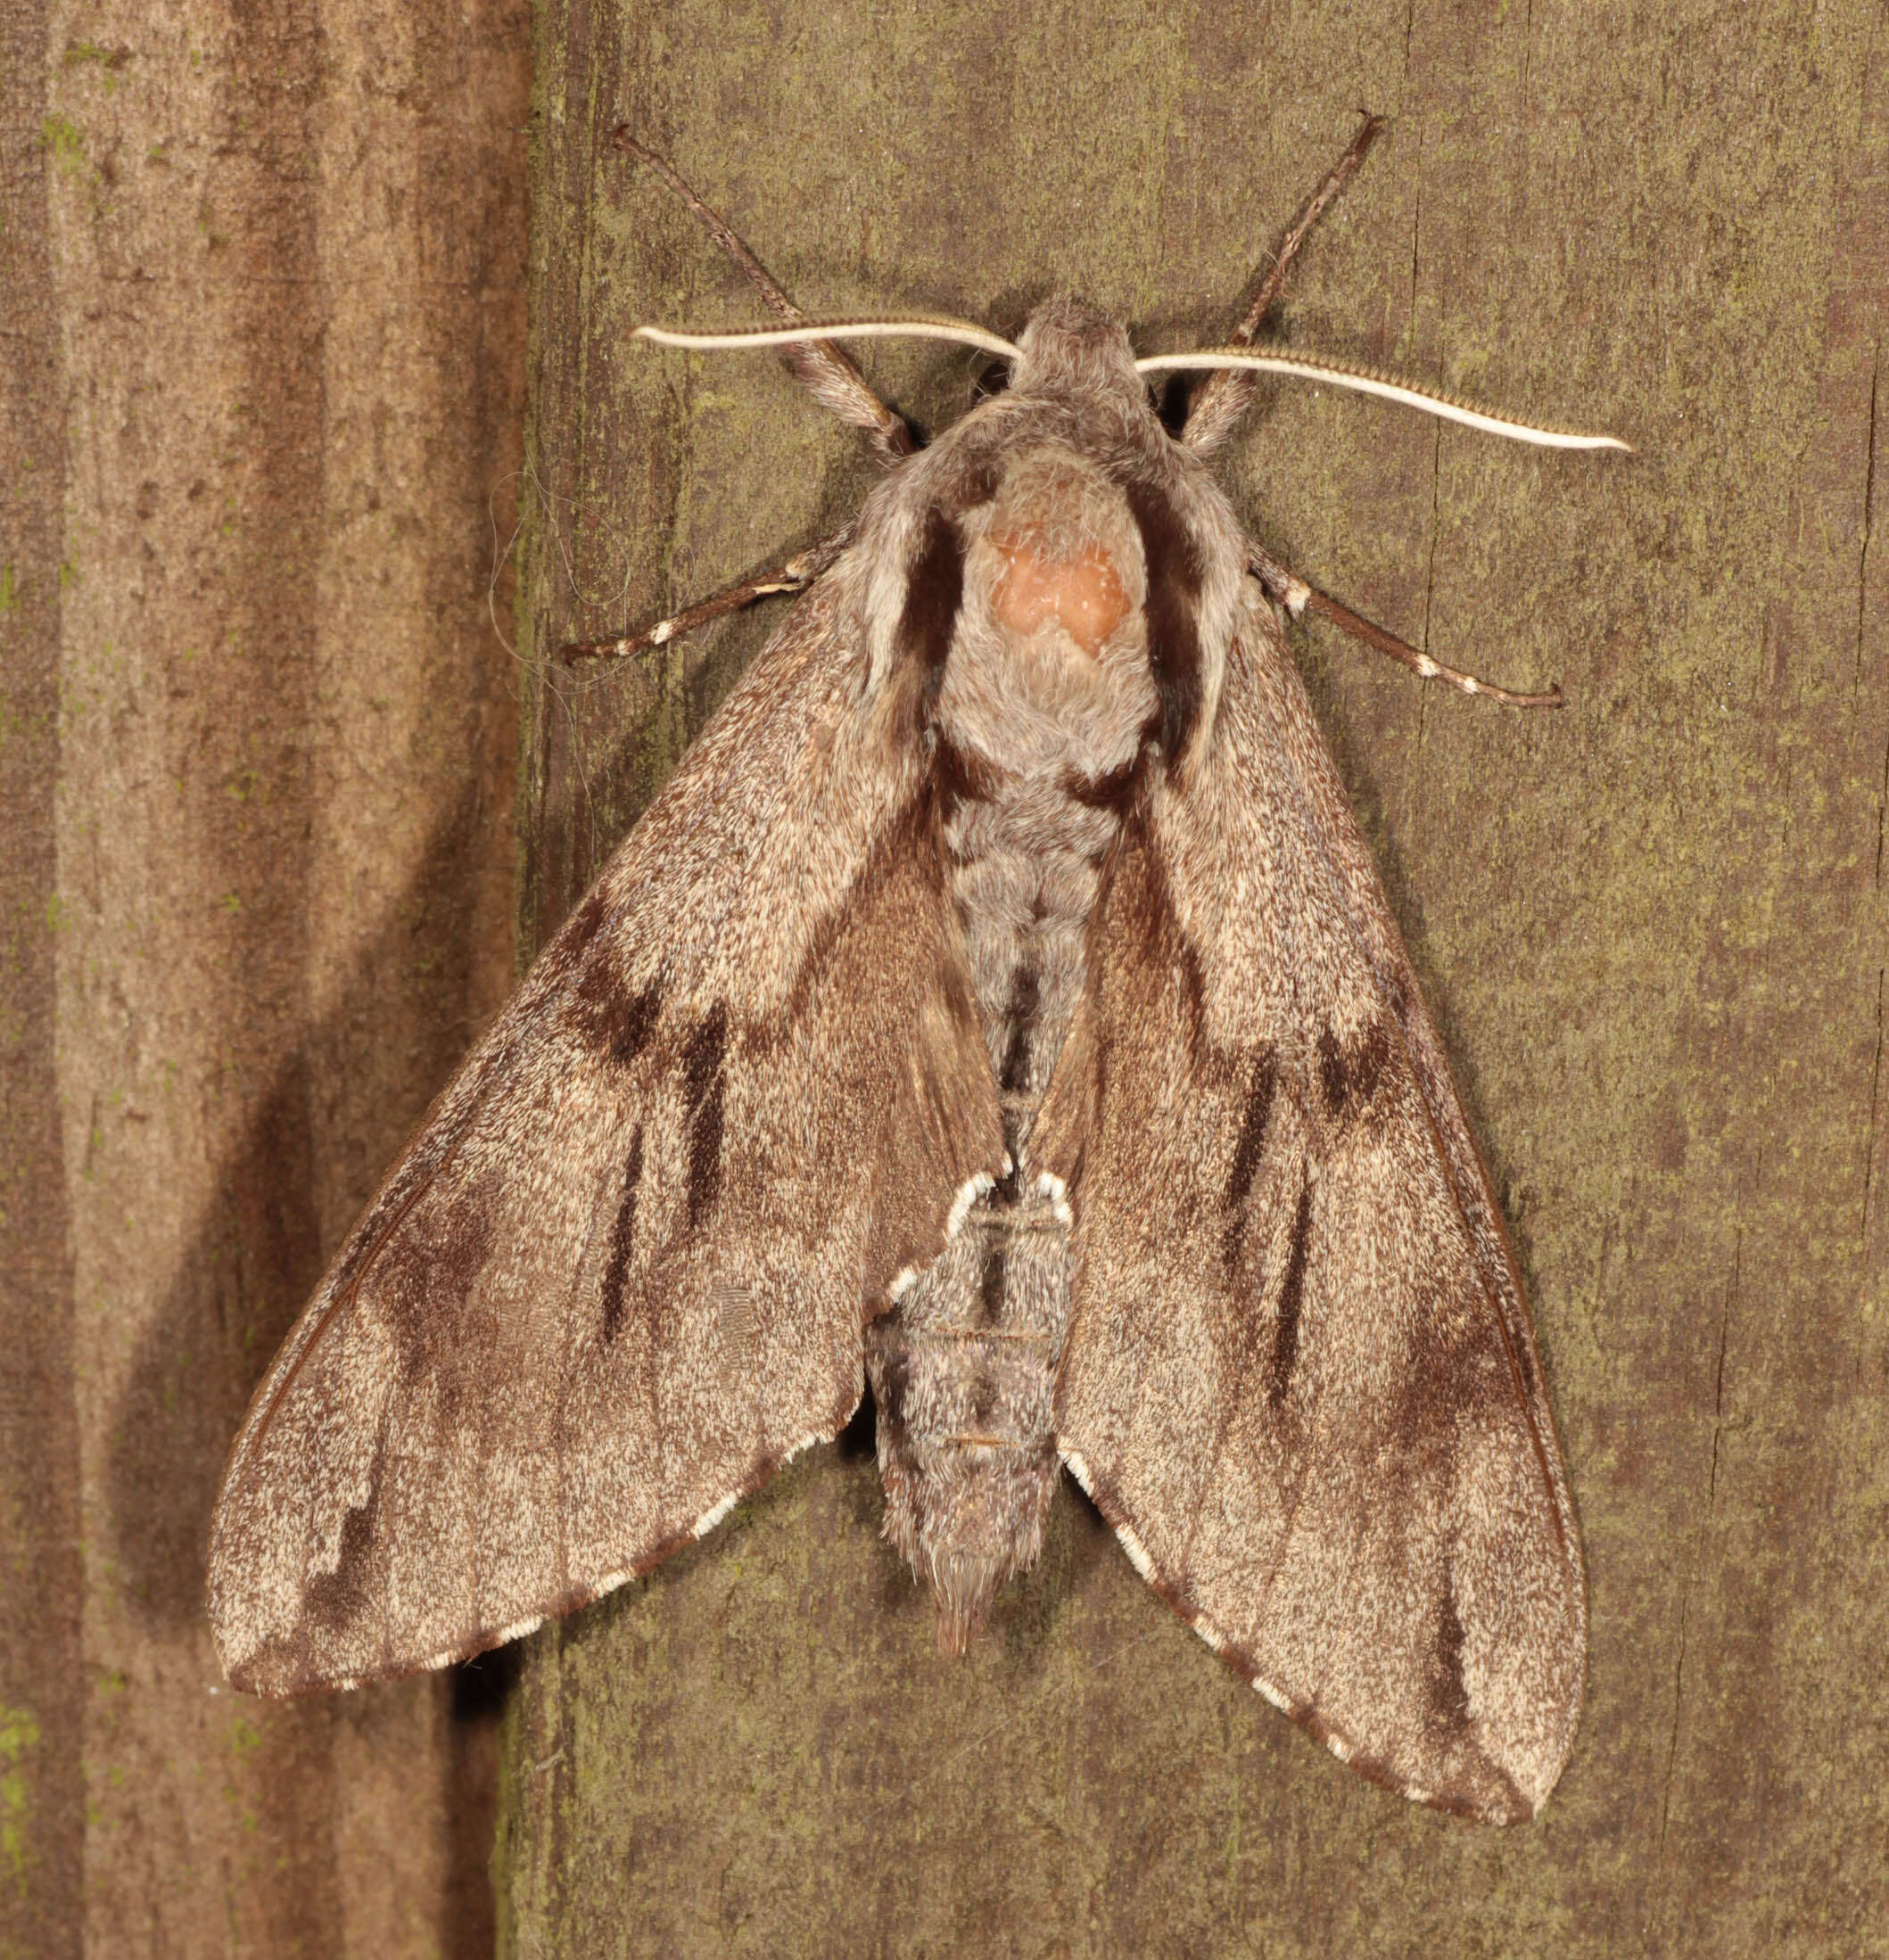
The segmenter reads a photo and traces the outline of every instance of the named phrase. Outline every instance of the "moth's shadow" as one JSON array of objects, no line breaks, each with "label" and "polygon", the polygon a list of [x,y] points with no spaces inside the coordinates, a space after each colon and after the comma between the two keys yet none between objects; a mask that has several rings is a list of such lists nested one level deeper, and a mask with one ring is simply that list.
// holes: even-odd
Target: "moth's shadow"
[{"label": "moth's shadow", "polygon": [[[328,1255],[315,1196],[323,1187],[337,1193],[334,1211],[350,1218],[470,1043],[475,890],[491,843],[478,786],[473,782],[438,824],[331,1008],[318,1016],[289,1024],[235,1143],[218,1167],[211,1198],[192,1227],[158,1307],[138,1336],[112,1417],[103,1479],[103,1547],[111,1560],[120,1611],[159,1651],[200,1641],[207,1659],[204,1594],[210,1515],[223,1466],[253,1388],[319,1278]],[[496,1700],[502,1694],[503,1664],[460,1675],[450,1692],[452,1721],[440,1761],[449,1851],[443,1882],[453,1900],[444,1915],[478,1951],[481,1924],[489,1947],[491,1908],[487,1874],[496,1799]],[[334,1800],[331,1774],[316,1769],[347,1722],[375,1724],[399,1697],[429,1691],[411,1684],[269,1709],[270,1730],[286,1729],[308,1773],[284,1803],[308,1824]],[[292,919],[311,900],[291,883],[301,867],[278,871],[278,897]],[[261,1001],[233,1010],[235,1042],[246,1038],[268,1011]]]},{"label": "moth's shadow", "polygon": [[877,1460],[876,1402],[869,1381],[865,1386],[859,1406],[846,1426],[836,1439],[836,1445],[842,1457],[854,1463]]}]

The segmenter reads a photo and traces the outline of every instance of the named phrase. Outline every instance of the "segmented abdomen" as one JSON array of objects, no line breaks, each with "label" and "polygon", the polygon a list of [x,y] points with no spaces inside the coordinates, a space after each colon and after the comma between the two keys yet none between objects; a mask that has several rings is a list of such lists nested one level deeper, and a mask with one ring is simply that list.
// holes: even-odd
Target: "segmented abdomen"
[{"label": "segmented abdomen", "polygon": [[1068,1230],[1029,1170],[1028,1136],[1083,985],[1085,936],[1101,863],[1119,826],[1119,814],[1070,795],[1046,798],[1040,787],[961,806],[946,828],[961,925],[1002,1112],[1010,1170],[1002,1182],[961,1192],[944,1253],[905,1285],[894,1309],[869,1328],[865,1351],[878,1412],[878,1454],[887,1501],[886,1533],[938,1596],[940,1647],[961,1652],[998,1585],[1035,1561],[1060,1470],[1052,1428],[1052,1392],[1068,1314]]}]

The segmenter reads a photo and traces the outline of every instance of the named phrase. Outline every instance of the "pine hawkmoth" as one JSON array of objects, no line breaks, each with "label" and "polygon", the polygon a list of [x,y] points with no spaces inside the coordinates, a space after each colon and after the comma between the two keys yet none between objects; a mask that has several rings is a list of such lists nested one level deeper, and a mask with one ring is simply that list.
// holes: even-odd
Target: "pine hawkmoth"
[{"label": "pine hawkmoth", "polygon": [[[1489,1821],[1532,1816],[1570,1750],[1582,1688],[1586,1603],[1576,1527],[1537,1352],[1501,1222],[1398,933],[1285,646],[1278,610],[1325,602],[1250,542],[1205,466],[1267,366],[1322,375],[1532,439],[1591,448],[1346,369],[1250,350],[1298,241],[1365,152],[1372,120],[1324,184],[1228,350],[1136,362],[1123,328],[1072,299],[1039,307],[1015,343],[959,322],[809,322],[668,167],[624,137],[702,216],[780,322],[771,331],[669,340],[776,345],[820,399],[863,429],[888,469],[854,523],[792,564],[606,651],[649,644],[769,590],[803,594],[393,1166],[262,1382],[233,1450],[213,1524],[209,1609],[230,1680],[266,1695],[336,1686],[466,1658],[595,1598],[706,1533],[798,1451],[838,1433],[872,1386],[888,1537],[937,1595],[941,1644],[961,1651],[998,1586],[1033,1561],[1064,1466],[1114,1527],[1139,1572],[1241,1676],[1358,1770],[1416,1799]],[[836,342],[891,330],[969,340],[1008,364],[1008,384],[922,449]],[[1209,368],[1177,435],[1157,415],[1145,375],[1167,365]]]}]

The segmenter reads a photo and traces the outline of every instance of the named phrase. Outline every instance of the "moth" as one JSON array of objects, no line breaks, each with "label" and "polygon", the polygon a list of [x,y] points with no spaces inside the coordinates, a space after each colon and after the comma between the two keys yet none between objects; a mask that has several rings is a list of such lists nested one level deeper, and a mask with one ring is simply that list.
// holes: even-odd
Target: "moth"
[{"label": "moth", "polygon": [[[1280,614],[1319,598],[1250,541],[1205,465],[1268,366],[1363,387],[1530,439],[1595,448],[1351,371],[1250,346],[1301,236],[1363,155],[1374,119],[1324,183],[1228,350],[1136,361],[1124,328],[1071,298],[1041,305],[1015,343],[962,322],[809,322],[669,167],[623,136],[701,215],[780,323],[763,333],[652,338],[778,347],[821,401],[862,429],[888,468],[854,523],[790,564],[621,644],[628,651],[772,589],[803,595],[441,1099],[352,1232],[257,1391],[227,1470],[212,1528],[209,1610],[228,1678],[263,1695],[330,1688],[466,1658],[591,1601],[707,1533],[797,1453],[841,1431],[872,1384],[887,1537],[936,1594],[941,1645],[961,1652],[998,1587],[1033,1562],[1065,1467],[1163,1599],[1252,1685],[1356,1769],[1410,1798],[1482,1820],[1527,1819],[1550,1792],[1572,1742],[1582,1687],[1586,1603],[1577,1530],[1538,1357],[1502,1224],[1414,974],[1283,640]],[[969,342],[1006,362],[1009,383],[922,449],[836,342],[896,330]],[[1176,434],[1158,416],[1146,375],[1167,366],[1212,369]]]}]

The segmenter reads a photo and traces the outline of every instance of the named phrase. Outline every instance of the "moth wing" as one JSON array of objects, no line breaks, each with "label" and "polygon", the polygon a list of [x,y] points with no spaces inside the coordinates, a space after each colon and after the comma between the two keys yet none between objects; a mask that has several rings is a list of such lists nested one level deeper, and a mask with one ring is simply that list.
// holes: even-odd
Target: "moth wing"
[{"label": "moth wing", "polygon": [[1548,1794],[1571,1744],[1582,1688],[1586,1608],[1576,1528],[1535,1346],[1502,1226],[1408,960],[1274,620],[1255,602],[1232,649],[1219,720],[1188,773],[1154,772],[1125,828],[1092,931],[1089,985],[1038,1124],[1032,1158],[1063,1181],[1073,1213],[1071,1321],[1057,1390],[1058,1444],[1145,1577],[1255,1686],[1364,1774],[1416,1799],[1491,1821],[1527,1818]]},{"label": "moth wing", "polygon": [[834,579],[813,594],[751,669],[438,1103],[341,1252],[256,1394],[227,1471],[213,1526],[209,1604],[225,1668],[237,1686],[273,1694],[338,1684],[462,1658],[598,1595],[705,1530],[800,1445],[837,1433],[862,1396],[863,1323],[896,1273],[940,1249],[953,1195],[973,1174],[1002,1174],[1001,1125],[953,918],[926,767],[887,696],[866,695],[863,654]]}]

